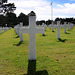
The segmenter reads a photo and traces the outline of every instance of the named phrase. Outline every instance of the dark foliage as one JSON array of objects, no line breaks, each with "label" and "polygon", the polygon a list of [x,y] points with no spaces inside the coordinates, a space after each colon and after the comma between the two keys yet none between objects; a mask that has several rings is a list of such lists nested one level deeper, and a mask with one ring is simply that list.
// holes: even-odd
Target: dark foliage
[{"label": "dark foliage", "polygon": [[63,23],[65,22],[69,23],[68,22],[75,24],[75,18],[57,18],[56,17],[55,22],[57,21],[61,21],[61,24],[65,24]]},{"label": "dark foliage", "polygon": [[8,0],[3,0],[1,1],[0,2],[0,14],[1,14],[5,15],[6,13],[13,12],[15,10],[16,10],[15,4],[13,3],[7,3]]},{"label": "dark foliage", "polygon": [[29,20],[28,15],[23,14],[25,13],[20,13],[18,17],[18,23],[23,22],[24,27],[25,26],[28,26],[29,24]]},{"label": "dark foliage", "polygon": [[43,22],[45,25],[45,20],[40,20],[42,21],[36,21],[37,26],[38,25],[42,25]]}]

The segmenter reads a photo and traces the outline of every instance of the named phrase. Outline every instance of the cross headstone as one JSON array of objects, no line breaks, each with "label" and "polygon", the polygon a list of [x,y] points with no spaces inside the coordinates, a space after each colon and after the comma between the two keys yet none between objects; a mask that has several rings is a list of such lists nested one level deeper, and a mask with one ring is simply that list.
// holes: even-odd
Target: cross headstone
[{"label": "cross headstone", "polygon": [[16,34],[17,32],[18,37],[19,35],[19,24],[18,24],[14,27]]},{"label": "cross headstone", "polygon": [[57,25],[54,25],[54,28],[57,28],[57,39],[60,39],[60,28],[64,27],[64,25],[60,25],[60,21],[57,21]]},{"label": "cross headstone", "polygon": [[72,25],[71,27],[72,23],[70,23],[70,30],[72,27]]},{"label": "cross headstone", "polygon": [[0,27],[0,33],[2,33],[2,27]]},{"label": "cross headstone", "polygon": [[2,31],[4,34],[4,28],[3,26]]},{"label": "cross headstone", "polygon": [[9,27],[10,30],[12,27]]},{"label": "cross headstone", "polygon": [[20,36],[19,34],[19,30],[21,26],[22,28],[23,24],[21,21],[19,25],[18,23],[14,28],[18,36]]},{"label": "cross headstone", "polygon": [[64,27],[65,27],[64,31],[66,34],[66,22],[64,22]]},{"label": "cross headstone", "polygon": [[54,28],[53,21],[51,22],[53,23],[48,26],[51,30],[52,28],[52,32],[54,32]]},{"label": "cross headstone", "polygon": [[54,28],[57,28],[57,39],[60,39],[60,30],[61,26],[60,25],[60,21],[57,21],[57,25],[54,25]]},{"label": "cross headstone", "polygon": [[53,23],[52,21],[52,32],[54,32],[54,28]]},{"label": "cross headstone", "polygon": [[57,29],[57,39],[60,39],[60,21],[57,21],[57,26],[58,24]]},{"label": "cross headstone", "polygon": [[68,23],[68,32],[70,28],[70,23]]},{"label": "cross headstone", "polygon": [[7,27],[7,24],[4,25]]},{"label": "cross headstone", "polygon": [[32,10],[29,14],[29,27],[21,27],[19,32],[21,33],[19,34],[25,33],[29,33],[29,60],[36,60],[36,33],[43,33],[44,29],[45,28],[36,27],[36,23],[35,19],[36,21],[36,16],[34,12]]},{"label": "cross headstone", "polygon": [[44,37],[45,34],[44,34],[46,30],[47,26],[46,24],[42,23],[42,27],[44,27],[44,32],[42,33]]},{"label": "cross headstone", "polygon": [[74,24],[70,23],[70,29],[73,28]]},{"label": "cross headstone", "polygon": [[51,24],[47,26],[50,28],[51,30]]},{"label": "cross headstone", "polygon": [[20,22],[20,27],[24,26],[23,25],[23,22]]}]

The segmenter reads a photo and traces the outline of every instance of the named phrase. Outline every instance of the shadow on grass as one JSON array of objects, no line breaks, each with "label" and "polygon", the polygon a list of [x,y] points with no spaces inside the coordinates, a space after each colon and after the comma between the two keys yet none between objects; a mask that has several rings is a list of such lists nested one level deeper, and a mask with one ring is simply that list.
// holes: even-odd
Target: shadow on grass
[{"label": "shadow on grass", "polygon": [[51,32],[56,32],[54,30]]},{"label": "shadow on grass", "polygon": [[71,34],[69,33],[65,32],[67,33],[64,34]]},{"label": "shadow on grass", "polygon": [[42,36],[46,36],[48,35],[42,34]]},{"label": "shadow on grass", "polygon": [[14,37],[17,38],[19,38],[19,36]]},{"label": "shadow on grass", "polygon": [[74,27],[70,29],[67,31],[72,31]]},{"label": "shadow on grass", "polygon": [[67,41],[67,39],[63,39],[59,38],[58,40],[60,40],[56,42],[63,42]]},{"label": "shadow on grass", "polygon": [[72,30],[67,30],[70,31]]},{"label": "shadow on grass", "polygon": [[24,41],[20,42],[17,44],[12,45],[15,46],[19,46],[24,43],[21,43]]},{"label": "shadow on grass", "polygon": [[36,71],[36,60],[31,60],[33,61],[29,61],[28,64],[28,70],[27,74],[22,74],[25,75],[48,75],[48,72],[46,70],[40,71]]}]

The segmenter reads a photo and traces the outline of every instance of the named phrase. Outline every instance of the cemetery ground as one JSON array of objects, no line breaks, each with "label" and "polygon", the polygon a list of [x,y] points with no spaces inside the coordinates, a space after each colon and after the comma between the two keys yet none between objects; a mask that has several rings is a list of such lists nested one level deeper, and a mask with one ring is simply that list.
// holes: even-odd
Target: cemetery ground
[{"label": "cemetery ground", "polygon": [[60,29],[60,35],[61,39],[59,41],[57,38],[57,29],[54,29],[55,32],[51,32],[53,31],[51,30],[47,27],[46,31],[45,32],[45,36],[42,36],[42,34],[36,34],[36,61],[29,62],[31,61],[27,60],[29,59],[29,35],[27,34],[23,34],[23,40],[25,41],[21,42],[20,43],[20,39],[16,34],[13,28],[12,29],[5,32],[1,34],[0,35],[0,75],[34,75],[35,72],[35,75],[75,75],[75,27],[69,31],[68,30],[66,34],[64,33],[64,29]]}]

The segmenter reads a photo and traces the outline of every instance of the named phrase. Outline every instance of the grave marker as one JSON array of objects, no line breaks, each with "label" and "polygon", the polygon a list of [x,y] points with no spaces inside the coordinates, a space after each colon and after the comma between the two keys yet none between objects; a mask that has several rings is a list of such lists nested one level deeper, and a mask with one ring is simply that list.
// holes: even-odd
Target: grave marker
[{"label": "grave marker", "polygon": [[17,32],[18,37],[19,35],[19,24],[18,24],[14,27],[16,34]]},{"label": "grave marker", "polygon": [[52,32],[54,32],[54,28],[53,23],[52,21]]},{"label": "grave marker", "polygon": [[29,33],[29,60],[36,60],[36,33],[43,33],[44,29],[45,28],[36,27],[36,23],[35,19],[36,21],[36,16],[34,12],[32,10],[30,14],[29,12],[29,27],[21,27],[20,30],[20,34],[25,33]]},{"label": "grave marker", "polygon": [[18,36],[20,36],[19,34],[19,30],[21,26],[22,28],[23,24],[21,21],[19,25],[18,23],[14,28]]},{"label": "grave marker", "polygon": [[65,27],[64,31],[66,34],[66,29],[67,25],[66,27],[66,22],[64,22],[64,29]]},{"label": "grave marker", "polygon": [[0,27],[0,33],[2,33],[2,27]]},{"label": "grave marker", "polygon": [[46,35],[44,34],[46,30],[47,26],[46,24],[42,23],[42,27],[44,27],[44,32],[41,34],[44,36]]},{"label": "grave marker", "polygon": [[57,25],[54,25],[54,28],[57,28],[57,39],[60,39],[60,28],[64,27],[64,25],[60,25],[60,21],[57,21]]},{"label": "grave marker", "polygon": [[60,29],[61,25],[60,27],[60,21],[57,21],[57,39],[60,39]]}]

